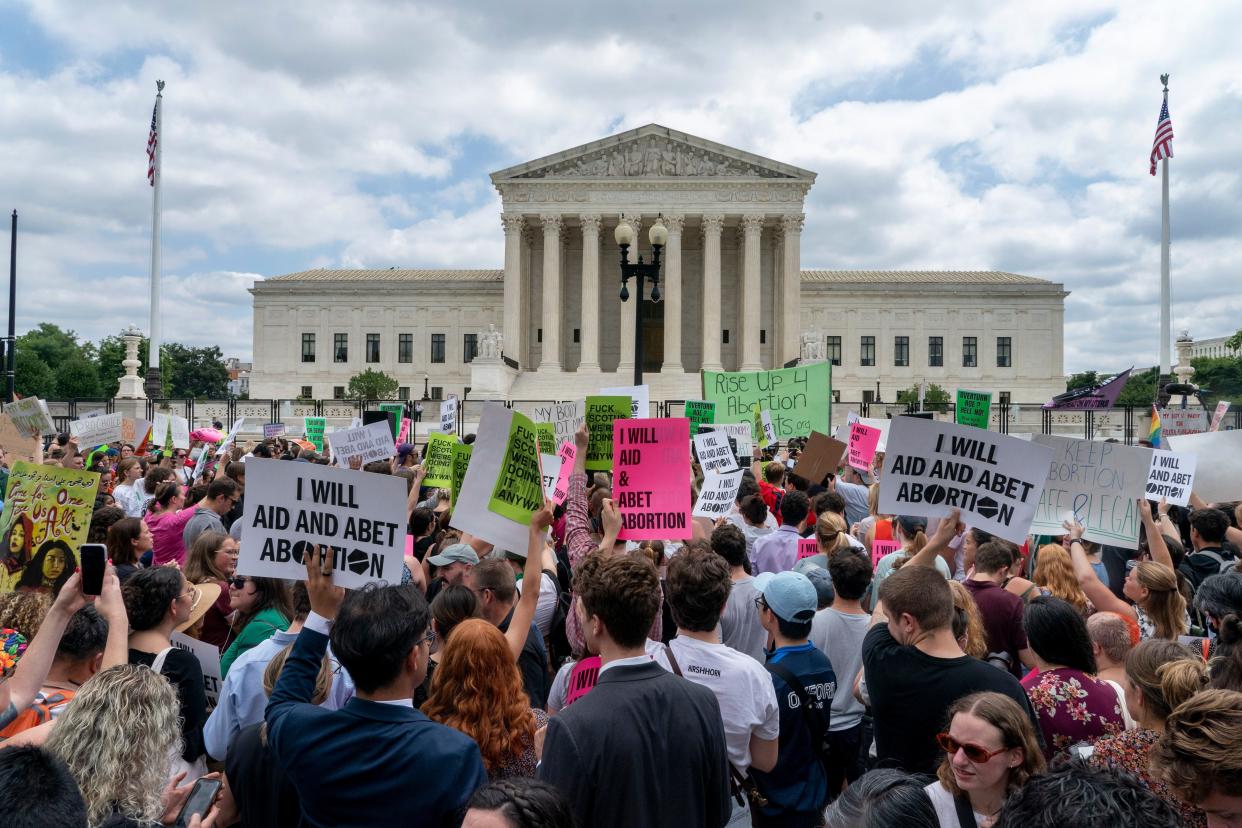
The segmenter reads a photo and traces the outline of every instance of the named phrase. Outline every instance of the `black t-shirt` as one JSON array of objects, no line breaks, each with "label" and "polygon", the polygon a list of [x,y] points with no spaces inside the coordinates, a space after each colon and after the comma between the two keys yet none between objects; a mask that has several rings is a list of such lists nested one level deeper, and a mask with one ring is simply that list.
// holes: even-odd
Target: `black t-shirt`
[{"label": "black t-shirt", "polygon": [[[182,756],[188,762],[193,762],[205,753],[203,728],[207,718],[205,686],[204,677],[197,659],[189,652],[173,647],[166,657],[161,672],[176,688],[179,696],[184,746]],[[129,648],[129,664],[139,664],[152,667],[157,655]]]},{"label": "black t-shirt", "polygon": [[[542,636],[536,625],[532,622],[517,664],[522,676],[524,689],[528,695],[532,708],[545,708],[550,687],[550,680],[548,674],[548,661]],[[512,609],[499,626],[500,632],[506,632],[513,615]]]},{"label": "black t-shirt", "polygon": [[1037,734],[1039,727],[1024,690],[1014,677],[1001,669],[968,656],[941,658],[928,655],[914,647],[900,644],[890,634],[887,624],[878,624],[867,633],[862,646],[864,671],[873,715],[877,754],[880,766],[901,768],[909,772],[933,773],[943,757],[943,752],[936,743],[935,736],[946,729],[945,713],[952,703],[969,694],[984,691],[1000,692],[1014,699],[1028,715]]},{"label": "black t-shirt", "polygon": [[229,746],[225,766],[225,772],[230,788],[239,810],[242,826],[271,826],[275,828],[298,828],[301,816],[300,802],[296,790],[281,767],[260,739],[261,722],[244,728],[238,732]]}]

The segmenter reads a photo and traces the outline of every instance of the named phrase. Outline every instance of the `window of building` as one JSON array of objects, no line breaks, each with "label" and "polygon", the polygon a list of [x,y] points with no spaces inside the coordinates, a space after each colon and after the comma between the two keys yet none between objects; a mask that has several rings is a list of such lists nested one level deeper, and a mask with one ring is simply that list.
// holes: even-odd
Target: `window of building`
[{"label": "window of building", "polygon": [[874,402],[875,392],[871,390],[862,390],[862,401],[865,405]]},{"label": "window of building", "polygon": [[1011,337],[1005,336],[1003,337],[997,337],[997,342],[996,363],[998,368],[1007,368],[1012,366],[1012,341]]},{"label": "window of building", "polygon": [[380,360],[380,334],[376,333],[368,333],[366,336],[366,363],[378,363]]},{"label": "window of building", "polygon": [[348,362],[348,333],[334,333],[334,363],[344,363]]},{"label": "window of building", "polygon": [[312,386],[301,386],[300,398],[307,399],[313,398],[313,390]]},{"label": "window of building", "polygon": [[1011,404],[1011,392],[1003,391],[999,393],[998,398],[1001,405],[1007,406]]},{"label": "window of building", "polygon": [[861,351],[860,366],[874,366],[876,357],[875,354],[875,336],[861,336]]},{"label": "window of building", "polygon": [[303,332],[301,336],[301,361],[304,363],[311,363],[315,362],[315,334]]},{"label": "window of building", "polygon": [[580,328],[573,328],[573,337],[572,341],[575,343],[580,343]]},{"label": "window of building", "polygon": [[833,390],[831,393],[833,403],[840,403],[841,399],[841,392],[838,390]]},{"label": "window of building", "polygon": [[894,339],[894,365],[898,367],[904,367],[909,366],[909,336],[896,336]]},{"label": "window of building", "polygon": [[962,354],[962,367],[977,367],[977,337],[963,337]]},{"label": "window of building", "polygon": [[398,387],[398,400],[408,401],[410,398],[410,388],[405,386]]},{"label": "window of building", "polygon": [[346,394],[346,390],[345,386],[334,386],[333,391],[333,398],[339,400],[344,399]]},{"label": "window of building", "polygon": [[443,400],[443,388],[439,386],[431,386],[430,391],[430,396],[432,400]]},{"label": "window of building", "polygon": [[537,343],[543,343],[543,333],[542,328],[538,328],[537,331],[537,340],[536,338]]},{"label": "window of building", "polygon": [[944,363],[943,359],[944,355],[943,351],[944,345],[944,340],[942,336],[930,336],[928,343],[928,363],[929,367],[943,367]]},{"label": "window of building", "polygon": [[478,356],[478,350],[477,333],[465,333],[463,341],[463,362],[468,363],[472,362]]},{"label": "window of building", "polygon": [[842,363],[842,338],[839,336],[827,336],[826,355],[829,362],[834,366],[840,366]]},{"label": "window of building", "polygon": [[761,329],[760,334],[760,344],[766,344],[766,329]]},{"label": "window of building", "polygon": [[398,359],[399,363],[412,363],[413,359],[413,335],[410,333],[401,333],[398,338],[398,350],[399,348]]},{"label": "window of building", "polygon": [[443,363],[446,361],[445,357],[446,335],[441,333],[431,335],[431,356],[430,361],[433,363]]},{"label": "window of building", "polygon": [[722,332],[722,344],[728,344],[730,340],[729,339],[730,333],[728,329],[724,329]]}]

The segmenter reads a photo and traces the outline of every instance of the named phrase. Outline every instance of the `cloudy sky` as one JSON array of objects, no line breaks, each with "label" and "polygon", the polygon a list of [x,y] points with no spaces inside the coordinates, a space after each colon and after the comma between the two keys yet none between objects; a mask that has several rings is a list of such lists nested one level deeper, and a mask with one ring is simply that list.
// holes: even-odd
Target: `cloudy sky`
[{"label": "cloudy sky", "polygon": [[1157,360],[1160,188],[1147,163],[1160,97],[1158,75],[1170,71],[1176,157],[1172,167],[1174,325],[1200,338],[1231,333],[1242,324],[1242,179],[1242,48],[1242,5],[1201,0],[1182,2],[840,2],[758,4],[750,0],[623,4],[478,0],[449,3],[288,2],[187,4],[0,0],[0,207],[20,209],[18,331],[48,319],[95,340],[134,322],[146,329],[151,199],[144,154],[156,78],[167,80],[164,126],[164,327],[166,339],[221,346],[226,355],[251,356],[250,284],[256,279],[318,266],[501,267],[504,242],[488,172],[652,121],[813,170],[820,176],[808,200],[802,259],[804,267],[1000,269],[1061,281],[1074,293],[1067,301],[1066,370],[1116,370]]}]

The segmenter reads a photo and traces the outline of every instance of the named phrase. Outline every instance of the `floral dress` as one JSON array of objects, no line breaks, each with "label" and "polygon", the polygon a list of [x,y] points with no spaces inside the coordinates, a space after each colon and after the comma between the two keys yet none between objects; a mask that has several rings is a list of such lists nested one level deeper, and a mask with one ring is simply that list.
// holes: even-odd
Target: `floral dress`
[{"label": "floral dress", "polygon": [[1116,691],[1108,684],[1073,668],[1056,668],[1045,672],[1031,673],[1022,682],[1038,719],[1043,737],[1045,758],[1051,762],[1057,756],[1066,754],[1072,745],[1083,742],[1093,743],[1098,739],[1125,731],[1124,717]]},{"label": "floral dress", "polygon": [[1207,828],[1206,814],[1202,810],[1181,801],[1165,783],[1152,777],[1149,768],[1149,753],[1161,736],[1158,732],[1148,729],[1135,729],[1099,740],[1089,761],[1092,766],[1103,769],[1121,770],[1132,774],[1155,795],[1176,807],[1181,815],[1186,828]]}]

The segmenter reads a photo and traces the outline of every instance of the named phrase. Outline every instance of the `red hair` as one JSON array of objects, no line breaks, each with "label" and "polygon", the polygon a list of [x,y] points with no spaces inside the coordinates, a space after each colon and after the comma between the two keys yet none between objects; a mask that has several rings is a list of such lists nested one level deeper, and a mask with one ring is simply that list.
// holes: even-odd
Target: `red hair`
[{"label": "red hair", "polygon": [[487,772],[491,775],[502,765],[533,745],[535,718],[523,686],[521,676],[506,639],[499,629],[483,619],[468,619],[456,626],[447,639],[440,661],[433,674],[431,693],[421,710],[429,718],[464,733],[478,743]]}]

